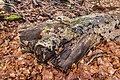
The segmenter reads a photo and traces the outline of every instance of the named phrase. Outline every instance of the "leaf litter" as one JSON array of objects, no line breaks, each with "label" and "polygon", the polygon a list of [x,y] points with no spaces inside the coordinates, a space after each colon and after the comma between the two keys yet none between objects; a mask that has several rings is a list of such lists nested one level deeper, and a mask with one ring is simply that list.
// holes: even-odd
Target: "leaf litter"
[{"label": "leaf litter", "polygon": [[[120,78],[120,43],[117,43],[112,41],[108,41],[104,43],[99,44],[96,48],[89,52],[91,54],[98,54],[103,53],[107,55],[100,57],[93,59],[93,60],[88,66],[87,61],[87,60],[90,55],[87,56],[83,59],[76,65],[73,65],[73,66],[68,74],[65,74],[55,68],[51,65],[39,64],[36,59],[34,55],[34,54],[27,53],[23,54],[20,49],[19,40],[17,29],[19,25],[24,24],[29,24],[24,21],[25,20],[20,20],[10,21],[2,20],[4,21],[0,21],[0,23],[5,27],[2,29],[0,29],[0,79],[3,80],[7,79],[16,80],[20,80],[20,79],[24,80],[28,79],[35,80],[47,80],[45,79],[54,80],[84,80],[88,79],[93,80],[119,80]],[[35,22],[40,22],[38,23],[51,19],[53,19],[58,16],[68,16],[69,18],[73,18],[82,15],[84,15],[97,12],[101,12],[101,9],[98,9],[92,10],[91,5],[93,6],[96,5],[91,3],[95,1],[89,2],[89,1],[84,3],[83,7],[79,7],[82,5],[78,2],[75,2],[80,5],[76,5],[75,3],[74,7],[71,3],[71,7],[66,6],[66,4],[65,3],[61,3],[54,0],[51,0],[51,2],[48,2],[44,0],[37,0],[38,2],[42,4],[42,6],[37,7],[33,5],[33,3],[31,1],[27,0],[18,0],[22,2],[21,3],[16,5],[18,10],[24,15],[25,19],[26,19],[32,23]],[[119,4],[119,2],[112,0],[112,1],[115,5],[117,2],[118,6],[116,4],[115,7],[120,7]],[[114,12],[114,10],[112,11],[107,8],[102,12],[104,12],[109,11]],[[104,7],[107,6],[104,4],[100,4]],[[88,5],[88,7],[84,8],[84,5]],[[12,11],[11,14],[16,12]]]}]

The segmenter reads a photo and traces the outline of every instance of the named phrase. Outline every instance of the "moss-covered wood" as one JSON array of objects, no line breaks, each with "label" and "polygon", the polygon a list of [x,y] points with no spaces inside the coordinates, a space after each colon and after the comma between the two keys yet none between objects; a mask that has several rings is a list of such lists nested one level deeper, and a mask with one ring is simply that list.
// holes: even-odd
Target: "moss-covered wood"
[{"label": "moss-covered wood", "polygon": [[[33,51],[40,62],[47,62],[49,61],[56,66],[57,66],[61,67],[64,71],[71,67],[72,63],[76,63],[83,58],[88,51],[94,46],[99,43],[101,39],[108,40],[112,40],[120,42],[120,15],[119,13],[115,14],[110,14],[106,13],[104,14],[94,14],[83,16],[73,19],[67,20],[68,24],[64,24],[64,20],[61,24],[61,20],[60,22],[56,22],[52,24],[48,24],[45,22],[41,24],[32,24],[28,26],[23,26],[19,28],[21,46],[24,51]],[[63,48],[62,49],[62,50],[59,49]]]}]

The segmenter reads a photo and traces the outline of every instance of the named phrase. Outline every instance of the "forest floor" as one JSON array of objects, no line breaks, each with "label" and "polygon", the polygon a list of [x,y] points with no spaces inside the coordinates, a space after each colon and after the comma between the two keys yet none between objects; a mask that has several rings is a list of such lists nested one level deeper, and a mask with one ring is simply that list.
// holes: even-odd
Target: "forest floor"
[{"label": "forest floor", "polygon": [[[22,19],[10,21],[8,20],[2,20],[0,21],[2,28],[0,28],[0,80],[120,80],[120,43],[112,41],[107,41],[103,43],[100,43],[94,50],[90,50],[89,54],[99,53],[101,52],[106,54],[106,55],[95,59],[95,60],[88,65],[87,66],[86,61],[87,57],[81,60],[77,67],[74,64],[73,66],[68,74],[63,73],[52,66],[43,64],[38,64],[34,54],[26,53],[23,54],[21,51],[19,41],[18,28],[20,25],[32,23],[41,23],[47,20],[53,19],[58,16],[66,16],[70,18],[74,18],[80,16],[89,14],[94,13],[103,13],[108,12],[113,13],[117,11],[120,12],[120,1],[118,0],[108,0],[109,3],[101,2],[101,4],[98,3],[93,1],[89,2],[89,0],[83,4],[78,0],[73,0],[73,3],[62,3],[58,1],[53,0],[49,1],[45,0],[37,0],[39,5],[36,6],[36,5],[31,2],[31,0],[18,0],[21,1],[20,3],[15,5],[17,9],[24,17],[27,21],[26,23],[26,21]],[[6,9],[5,14],[11,15],[12,14],[16,13],[14,10]],[[100,0],[103,1],[105,0]]]}]

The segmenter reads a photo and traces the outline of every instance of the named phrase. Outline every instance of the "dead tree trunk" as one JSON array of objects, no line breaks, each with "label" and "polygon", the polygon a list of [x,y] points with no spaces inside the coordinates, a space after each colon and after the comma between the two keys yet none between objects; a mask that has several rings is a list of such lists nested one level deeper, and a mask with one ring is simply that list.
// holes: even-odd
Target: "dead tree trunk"
[{"label": "dead tree trunk", "polygon": [[[98,42],[100,42],[100,39],[111,40],[117,41],[120,42],[120,14],[110,14],[106,13],[104,14],[95,14],[83,16],[73,19],[71,19],[69,20],[67,25],[62,23],[57,22],[55,23],[50,24],[46,23],[38,24],[33,24],[28,26],[24,26],[24,27],[19,29],[20,36],[20,40],[22,47],[26,51],[33,51],[36,55],[37,58],[43,62],[46,61],[44,62],[50,61],[56,66],[62,67],[62,69],[66,71],[69,67],[70,68],[73,63],[76,63],[84,57],[85,55],[90,49],[92,47]],[[60,51],[60,49],[61,48],[64,50]],[[46,51],[48,51],[48,55],[47,53]]]}]

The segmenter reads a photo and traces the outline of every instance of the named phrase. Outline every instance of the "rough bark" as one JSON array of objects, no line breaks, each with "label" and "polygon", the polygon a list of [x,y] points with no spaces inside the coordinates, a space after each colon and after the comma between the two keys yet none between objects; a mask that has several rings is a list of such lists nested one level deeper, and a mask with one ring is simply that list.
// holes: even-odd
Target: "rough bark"
[{"label": "rough bark", "polygon": [[[36,55],[36,57],[41,61],[39,62],[44,62],[51,61],[55,66],[59,66],[60,67],[65,71],[69,68],[70,68],[73,63],[76,63],[84,57],[85,55],[90,49],[92,47],[98,43],[99,43],[101,39],[110,40],[112,40],[120,42],[120,14],[110,14],[106,13],[104,14],[93,14],[76,18],[74,19],[70,19],[67,23],[63,24],[65,22],[60,23],[58,22],[50,24],[46,23],[34,25],[33,24],[29,26],[25,26],[19,30],[20,32],[20,41],[23,48],[27,50],[24,51],[33,51]],[[47,32],[43,35],[39,35],[44,32],[42,31],[46,31]],[[63,50],[59,52],[59,48],[63,48]],[[44,30],[47,26],[48,30]],[[52,34],[53,36],[49,36]],[[56,36],[57,34],[57,37],[54,36]],[[60,28],[62,29],[59,29]]]}]

